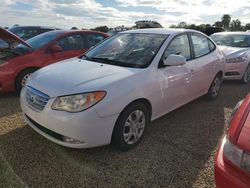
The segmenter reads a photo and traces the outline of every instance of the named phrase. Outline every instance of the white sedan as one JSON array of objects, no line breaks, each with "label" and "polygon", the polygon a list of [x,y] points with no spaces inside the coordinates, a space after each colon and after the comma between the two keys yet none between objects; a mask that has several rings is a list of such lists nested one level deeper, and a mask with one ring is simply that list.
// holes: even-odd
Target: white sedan
[{"label": "white sedan", "polygon": [[26,122],[39,133],[50,140],[63,146],[75,148],[86,148],[107,145],[111,142],[121,150],[128,150],[136,146],[141,140],[147,127],[151,121],[205,94],[208,99],[214,99],[218,96],[223,78],[224,70],[224,56],[217,48],[216,44],[203,34],[194,30],[158,29],[142,29],[122,32],[104,41],[82,56],[51,65],[39,70],[32,75],[21,93],[21,106]]},{"label": "white sedan", "polygon": [[250,80],[250,33],[246,32],[220,32],[222,33],[218,33],[211,35],[211,38],[215,41],[226,57],[226,62],[225,73],[224,77],[228,80],[240,80],[244,83],[248,83]]}]

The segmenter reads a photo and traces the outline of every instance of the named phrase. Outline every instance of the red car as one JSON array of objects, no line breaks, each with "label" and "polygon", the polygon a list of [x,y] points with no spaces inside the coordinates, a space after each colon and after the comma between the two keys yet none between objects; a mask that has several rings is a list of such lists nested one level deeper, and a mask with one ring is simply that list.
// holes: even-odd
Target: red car
[{"label": "red car", "polygon": [[26,41],[24,41],[15,35],[1,28],[0,29],[0,38],[5,41],[8,45],[0,45],[5,47],[0,49],[0,93],[6,92],[19,91],[25,84],[30,74],[40,68],[53,63],[66,59],[78,56],[85,52],[91,47],[95,45],[109,36],[107,34],[99,32],[84,30],[71,30],[69,31],[59,30],[47,32],[36,36]]},{"label": "red car", "polygon": [[242,101],[238,103],[233,112],[231,121],[230,126],[226,135],[217,153],[215,160],[215,176],[216,186],[219,188],[250,188],[250,92],[249,95]]}]

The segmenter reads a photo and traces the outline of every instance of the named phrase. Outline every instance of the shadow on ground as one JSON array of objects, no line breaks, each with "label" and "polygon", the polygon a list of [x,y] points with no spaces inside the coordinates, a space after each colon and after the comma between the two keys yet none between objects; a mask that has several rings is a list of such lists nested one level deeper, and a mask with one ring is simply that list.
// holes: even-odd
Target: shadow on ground
[{"label": "shadow on ground", "polygon": [[19,95],[14,93],[9,93],[5,94],[0,94],[0,118],[6,116],[14,114],[21,111],[20,109],[19,100]]},{"label": "shadow on ground", "polygon": [[[1,153],[0,162],[0,171],[6,168],[11,175],[9,177],[13,178],[13,183],[11,184],[7,176],[0,175],[0,187],[10,185],[18,184],[33,187],[140,187],[198,187],[213,187],[213,157],[224,132],[230,113],[225,112],[226,109],[230,109],[249,92],[250,85],[240,85],[237,83],[226,82],[218,100],[210,102],[206,101],[201,98],[192,102],[177,110],[153,122],[152,126],[148,127],[145,137],[141,144],[133,150],[124,153],[118,151],[111,146],[80,150],[68,149],[57,145],[47,140],[28,127],[19,128],[0,136],[0,148]],[[210,171],[201,181],[205,182],[205,185],[197,183],[197,178],[204,169],[206,165],[209,165]]]}]

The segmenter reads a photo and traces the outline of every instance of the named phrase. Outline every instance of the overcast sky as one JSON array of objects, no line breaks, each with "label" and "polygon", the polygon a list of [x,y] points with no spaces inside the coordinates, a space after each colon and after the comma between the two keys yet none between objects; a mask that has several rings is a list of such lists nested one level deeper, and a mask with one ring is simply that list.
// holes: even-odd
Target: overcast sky
[{"label": "overcast sky", "polygon": [[14,24],[25,25],[31,25],[54,26],[67,29],[73,26],[80,28],[91,28],[102,25],[107,25],[108,27],[112,27],[120,25],[131,26],[138,20],[150,20],[157,21],[165,27],[175,24],[181,21],[185,21],[191,24],[209,23],[212,24],[221,18],[223,14],[230,14],[233,19],[239,18],[243,24],[250,23],[250,0],[1,0],[0,11],[0,26],[13,26]]}]

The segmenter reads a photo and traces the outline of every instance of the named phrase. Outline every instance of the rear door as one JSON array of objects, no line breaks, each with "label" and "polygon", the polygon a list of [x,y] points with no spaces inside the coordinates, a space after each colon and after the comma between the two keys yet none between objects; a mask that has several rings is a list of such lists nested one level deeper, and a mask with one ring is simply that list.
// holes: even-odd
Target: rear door
[{"label": "rear door", "polygon": [[191,33],[190,36],[193,52],[192,74],[192,83],[196,86],[194,87],[193,88],[193,95],[196,96],[200,96],[206,93],[208,90],[212,81],[216,74],[217,68],[216,70],[216,65],[218,62],[218,57],[216,53],[213,54],[213,53],[215,49],[215,45],[205,36],[201,34],[197,33]]}]

